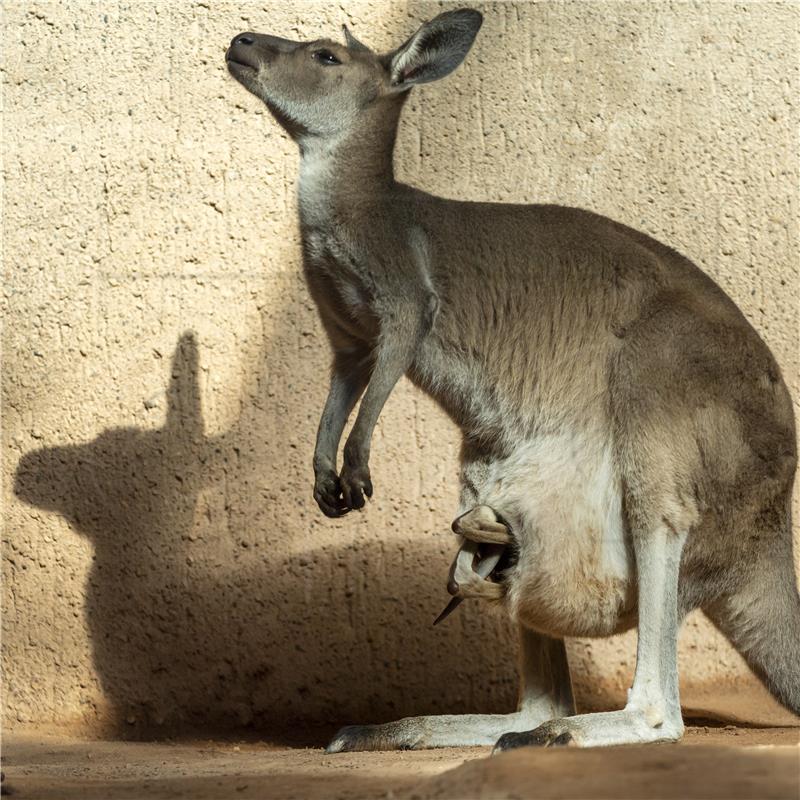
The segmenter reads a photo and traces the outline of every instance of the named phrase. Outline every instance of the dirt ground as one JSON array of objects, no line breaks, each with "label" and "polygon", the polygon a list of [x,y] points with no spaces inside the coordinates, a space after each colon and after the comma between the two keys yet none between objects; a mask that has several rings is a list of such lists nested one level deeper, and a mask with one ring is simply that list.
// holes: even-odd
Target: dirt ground
[{"label": "dirt ground", "polygon": [[681,744],[638,746],[588,750],[570,748],[520,750],[489,758],[489,748],[469,748],[411,752],[364,753],[327,755],[319,748],[287,746],[268,741],[224,742],[207,740],[154,742],[88,741],[31,732],[6,735],[3,740],[3,793],[19,798],[51,800],[155,800],[159,798],[225,799],[272,798],[306,800],[402,800],[504,798],[650,798],[724,798],[728,800],[800,797],[800,728],[766,728],[690,725]]}]

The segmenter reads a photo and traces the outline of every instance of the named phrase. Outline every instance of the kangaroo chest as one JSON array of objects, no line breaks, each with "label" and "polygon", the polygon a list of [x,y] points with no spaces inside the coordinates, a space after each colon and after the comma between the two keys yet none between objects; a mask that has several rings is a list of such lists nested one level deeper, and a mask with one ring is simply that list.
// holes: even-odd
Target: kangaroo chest
[{"label": "kangaroo chest", "polygon": [[308,227],[303,230],[304,260],[304,273],[311,294],[325,323],[360,340],[370,341],[378,331],[372,308],[374,294],[366,271],[361,267],[354,247],[339,233],[315,227]]},{"label": "kangaroo chest", "polygon": [[306,153],[301,161],[298,199],[304,255],[304,273],[310,291],[328,331],[344,332],[348,336],[370,343],[378,331],[372,309],[374,293],[364,249],[347,220],[337,209],[332,187],[336,184],[337,169],[335,159],[328,151]]}]

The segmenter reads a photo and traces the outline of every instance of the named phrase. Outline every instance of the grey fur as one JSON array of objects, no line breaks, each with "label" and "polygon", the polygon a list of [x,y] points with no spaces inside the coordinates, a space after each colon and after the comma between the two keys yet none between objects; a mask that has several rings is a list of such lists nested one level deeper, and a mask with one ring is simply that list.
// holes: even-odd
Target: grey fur
[{"label": "grey fur", "polygon": [[[372,432],[384,403],[402,374],[433,397],[459,426],[463,434],[461,516],[480,506],[479,518],[501,520],[513,534],[517,560],[488,596],[521,624],[523,632],[523,674],[537,702],[523,704],[516,716],[422,718],[340,732],[331,750],[486,742],[505,729],[518,735],[501,739],[500,748],[524,744],[607,744],[674,739],[682,733],[675,647],[679,622],[690,609],[704,608],[784,705],[800,713],[800,604],[793,570],[789,503],[796,465],[795,422],[788,392],[771,352],[727,295],[687,258],[646,235],[590,211],[554,206],[449,201],[395,181],[391,164],[395,135],[409,82],[450,73],[463,58],[480,24],[475,11],[445,13],[424,26],[396,52],[383,55],[325,40],[301,43],[252,34],[234,40],[227,54],[230,73],[265,102],[299,144],[301,155],[299,202],[307,281],[334,352],[331,388],[320,425],[314,462],[316,499],[324,513],[334,517],[362,507],[373,491],[368,464]],[[636,676],[627,707],[621,711],[573,717],[563,636],[604,636],[639,624]],[[362,392],[363,397],[337,473],[338,444],[347,419]],[[474,525],[467,538],[480,541],[481,525]]]}]

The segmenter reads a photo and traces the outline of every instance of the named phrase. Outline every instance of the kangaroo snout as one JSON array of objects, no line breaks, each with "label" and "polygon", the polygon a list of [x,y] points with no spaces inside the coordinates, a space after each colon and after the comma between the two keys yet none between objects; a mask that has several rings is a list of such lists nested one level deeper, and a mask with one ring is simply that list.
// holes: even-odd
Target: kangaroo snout
[{"label": "kangaroo snout", "polygon": [[244,32],[233,37],[225,56],[228,67],[234,74],[242,68],[258,70],[260,66],[273,60],[276,55],[292,53],[301,43],[278,37],[250,32]]}]

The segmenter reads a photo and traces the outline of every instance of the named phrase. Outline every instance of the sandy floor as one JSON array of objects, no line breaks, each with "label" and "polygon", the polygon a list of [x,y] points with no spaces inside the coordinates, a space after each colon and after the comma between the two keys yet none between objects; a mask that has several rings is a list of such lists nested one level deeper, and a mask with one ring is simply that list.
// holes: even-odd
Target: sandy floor
[{"label": "sandy floor", "polygon": [[489,749],[480,748],[411,752],[325,755],[321,749],[289,748],[265,742],[90,742],[49,735],[17,734],[3,737],[3,792],[21,798],[57,798],[61,800],[144,798],[296,798],[300,800],[357,800],[371,798],[422,800],[429,798],[606,798],[792,798],[800,798],[800,728],[747,728],[690,726],[682,744],[588,750],[569,748],[517,751],[488,759]]}]

